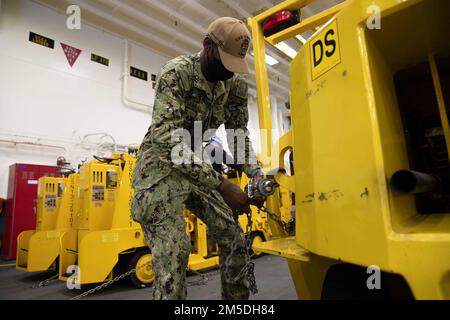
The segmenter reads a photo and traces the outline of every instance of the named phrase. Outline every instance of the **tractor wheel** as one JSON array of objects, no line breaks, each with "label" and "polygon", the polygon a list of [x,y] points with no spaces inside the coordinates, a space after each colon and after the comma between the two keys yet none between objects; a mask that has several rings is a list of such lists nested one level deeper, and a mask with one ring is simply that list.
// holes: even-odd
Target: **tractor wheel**
[{"label": "tractor wheel", "polygon": [[[152,269],[152,256],[148,248],[143,250],[139,250],[131,257],[129,265],[128,270],[136,269],[136,272],[133,272],[130,276],[131,283],[138,288],[144,288],[149,287],[153,283],[155,276]],[[142,267],[145,263],[147,266]]]},{"label": "tractor wheel", "polygon": [[[253,232],[250,237],[251,237],[251,241],[252,247],[256,244],[257,245],[265,241],[264,237],[261,233],[257,232]],[[250,252],[250,254],[254,254],[254,257],[258,257],[262,255],[263,253],[259,251],[255,250],[254,252],[253,248]]]}]

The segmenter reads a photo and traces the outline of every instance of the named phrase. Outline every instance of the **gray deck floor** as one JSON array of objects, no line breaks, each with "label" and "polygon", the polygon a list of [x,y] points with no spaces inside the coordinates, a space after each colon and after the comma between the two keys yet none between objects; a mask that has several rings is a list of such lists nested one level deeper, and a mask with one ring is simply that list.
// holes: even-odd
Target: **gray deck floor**
[{"label": "gray deck floor", "polygon": [[[53,274],[45,273],[26,273],[15,269],[15,267],[6,267],[0,266],[0,300],[18,299],[19,300],[33,300],[37,299],[54,300],[65,300],[74,297],[88,289],[80,290],[68,290],[65,283],[61,281],[56,281],[45,287],[37,288],[33,288],[38,282],[50,277]],[[255,264],[255,273],[259,291],[258,294],[251,296],[251,299],[272,300],[288,300],[297,298],[286,260],[275,256],[266,255],[254,260]],[[136,289],[129,284],[128,281],[123,281],[114,284],[83,299],[129,300],[149,300],[151,297],[151,288],[140,289]],[[215,300],[220,299],[220,278],[217,268],[203,272],[209,279],[206,284],[199,286],[188,286],[188,299],[193,300]],[[196,275],[190,275],[187,279],[188,282],[193,282],[202,278]],[[96,286],[89,286],[89,289]]]}]

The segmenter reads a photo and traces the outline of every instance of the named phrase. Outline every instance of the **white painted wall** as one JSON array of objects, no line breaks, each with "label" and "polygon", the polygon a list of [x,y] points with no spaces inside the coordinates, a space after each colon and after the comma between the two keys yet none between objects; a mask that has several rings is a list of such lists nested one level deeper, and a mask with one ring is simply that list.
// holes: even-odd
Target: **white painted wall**
[{"label": "white painted wall", "polygon": [[[125,107],[122,103],[122,66],[124,50],[123,39],[84,24],[81,30],[70,31],[66,27],[66,16],[28,0],[3,0],[0,18],[0,140],[30,141],[61,146],[67,149],[23,147],[0,142],[0,196],[5,197],[7,188],[8,166],[16,162],[20,162],[55,165],[57,156],[61,155],[75,162],[90,157],[96,146],[87,144],[80,145],[80,138],[86,134],[106,132],[113,136],[118,144],[139,144],[148,127],[151,120],[150,114]],[[170,59],[136,45],[130,45],[130,64],[136,67],[156,74],[165,61]],[[128,93],[132,99],[152,105],[153,97],[152,83],[130,77]],[[83,50],[75,65],[71,69],[59,42],[68,44]],[[30,31],[55,39],[55,48],[52,50],[28,41]],[[92,52],[110,59],[109,68],[89,60]],[[97,136],[87,140],[94,142],[111,142],[110,138]]]},{"label": "white painted wall", "polygon": [[[151,121],[151,114],[126,107],[122,102],[122,84],[124,49],[124,39],[83,23],[81,30],[67,30],[66,25],[67,16],[29,0],[2,0],[1,4],[0,19],[0,197],[6,197],[7,190],[8,168],[12,163],[29,163],[47,165],[55,165],[57,156],[63,156],[76,165],[91,158],[94,153],[107,155],[112,149],[108,146],[113,140],[120,145],[139,145]],[[140,69],[156,74],[164,63],[171,58],[160,55],[150,49],[141,47],[137,44],[130,44],[130,64]],[[130,77],[128,92],[131,100],[151,105],[153,100],[153,93],[151,79],[147,82]],[[55,39],[55,48],[52,50],[28,41],[30,31]],[[62,42],[83,50],[75,64],[71,69],[60,44]],[[256,101],[250,98],[249,108],[250,114],[249,129],[259,128]],[[91,52],[110,59],[109,68],[90,61]],[[27,142],[54,146],[47,147],[8,143],[4,141]],[[83,140],[83,136],[92,133],[107,133],[108,135],[99,135]],[[253,141],[258,140],[258,134],[253,134]],[[257,141],[255,148],[257,152],[260,148]],[[279,125],[277,121],[274,127]]]}]

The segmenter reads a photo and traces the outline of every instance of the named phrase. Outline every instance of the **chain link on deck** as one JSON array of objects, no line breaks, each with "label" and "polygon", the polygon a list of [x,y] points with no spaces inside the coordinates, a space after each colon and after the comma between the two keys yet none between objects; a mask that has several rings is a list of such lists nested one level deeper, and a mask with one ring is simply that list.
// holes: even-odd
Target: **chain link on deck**
[{"label": "chain link on deck", "polygon": [[[248,277],[249,285],[249,289],[252,294],[256,294],[258,291],[254,271],[255,264],[251,260],[255,254],[250,254],[252,243],[251,233],[253,224],[251,210],[247,215],[246,235],[245,256],[245,265],[235,277],[230,276],[230,270],[231,260],[235,253],[238,245],[238,239],[235,239],[232,243],[229,253],[224,262],[224,268],[225,270],[224,275],[227,282],[235,284],[242,280],[246,276]],[[111,280],[70,299],[71,300],[78,300],[101,290],[116,282],[117,282],[148,265],[149,262],[138,267],[128,271],[116,277]],[[208,276],[197,271],[189,270],[195,274],[200,276],[201,279],[187,283],[188,286],[198,286],[205,285],[210,279]],[[285,225],[287,225],[275,215],[269,212],[262,206],[264,212],[268,213],[274,220],[279,221]],[[42,283],[52,280],[52,278],[43,281]]]},{"label": "chain link on deck", "polygon": [[129,276],[142,268],[147,266],[150,262],[148,262],[136,268],[134,268],[116,277],[109,281],[102,284],[79,295],[70,299],[71,300],[77,300],[85,297],[95,292],[99,291],[116,282],[117,282],[126,277]]},{"label": "chain link on deck", "polygon": [[[243,280],[246,275],[248,277],[249,285],[249,289],[252,294],[256,294],[258,291],[254,271],[255,264],[251,260],[255,254],[250,254],[252,243],[251,233],[253,224],[251,210],[247,215],[246,235],[245,256],[245,265],[235,277],[230,276],[230,269],[231,261],[237,249],[238,243],[238,239],[234,240],[231,245],[230,252],[224,262],[224,275],[227,282],[235,284]],[[70,299],[71,300],[78,300],[101,290],[118,281],[134,273],[149,264],[149,262],[138,267],[128,271],[98,286]],[[291,233],[291,225],[283,221],[276,215],[263,206],[259,209],[266,213],[276,222],[289,234]],[[197,271],[189,270],[195,274],[200,276],[201,279],[187,283],[188,286],[198,286],[205,285],[210,279],[208,276]],[[42,281],[32,287],[42,287],[46,286],[53,281],[57,280],[58,275],[54,275],[48,279]]]},{"label": "chain link on deck", "polygon": [[220,271],[218,271],[207,273],[205,274],[195,270],[190,269],[187,271],[189,271],[201,277],[199,280],[188,281],[187,284],[188,287],[195,286],[199,286],[206,285],[208,281],[210,281],[212,276],[220,274]]},{"label": "chain link on deck", "polygon": [[[225,277],[227,281],[234,284],[240,281],[246,275],[248,275],[249,285],[249,290],[254,294],[258,292],[254,273],[254,264],[251,260],[252,256],[250,255],[251,247],[251,242],[252,218],[251,212],[247,214],[246,241],[245,254],[246,252],[246,263],[237,276],[233,278],[229,274],[229,267],[231,263],[231,259],[236,251],[237,245],[237,240],[233,241],[231,246],[230,253],[225,260],[224,264],[225,270]],[[148,265],[149,262],[122,274],[109,281],[102,284],[79,295],[70,299],[71,300],[78,300],[101,290],[114,283],[126,277]],[[198,286],[205,285],[210,279],[208,276],[197,271],[189,270],[195,274],[200,276],[202,279],[186,283],[189,286]]]},{"label": "chain link on deck", "polygon": [[247,215],[246,237],[245,254],[245,265],[235,277],[230,276],[230,269],[231,261],[236,251],[238,244],[238,239],[234,239],[231,245],[230,252],[225,259],[224,264],[224,275],[225,279],[228,283],[235,284],[243,280],[246,275],[248,277],[249,285],[249,289],[252,294],[258,293],[256,281],[254,274],[254,268],[255,264],[251,260],[254,254],[250,255],[252,243],[251,235],[252,227],[252,215],[251,211],[245,215]]},{"label": "chain link on deck", "polygon": [[39,288],[47,286],[52,282],[54,282],[58,280],[58,274],[57,274],[55,275],[54,275],[49,278],[39,282],[36,284],[31,287],[33,288]]}]

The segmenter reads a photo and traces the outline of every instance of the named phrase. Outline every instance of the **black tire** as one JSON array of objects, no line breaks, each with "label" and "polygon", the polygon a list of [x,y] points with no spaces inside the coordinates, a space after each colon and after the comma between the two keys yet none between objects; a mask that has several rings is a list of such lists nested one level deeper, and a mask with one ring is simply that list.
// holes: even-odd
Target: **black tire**
[{"label": "black tire", "polygon": [[331,267],[328,271],[323,284],[321,298],[323,300],[409,300],[413,300],[414,297],[406,281],[401,276],[394,274],[381,273],[381,288],[378,290],[368,290],[366,282],[369,275],[366,273],[367,268],[349,264],[338,264]]},{"label": "black tire", "polygon": [[145,248],[137,251],[132,256],[128,265],[128,271],[136,268],[143,263],[149,262],[150,257],[150,262],[148,267],[137,268],[136,272],[131,273],[130,278],[131,284],[137,288],[146,288],[152,285],[154,279],[154,275],[151,269],[152,268],[151,261],[151,253],[149,249]]}]

